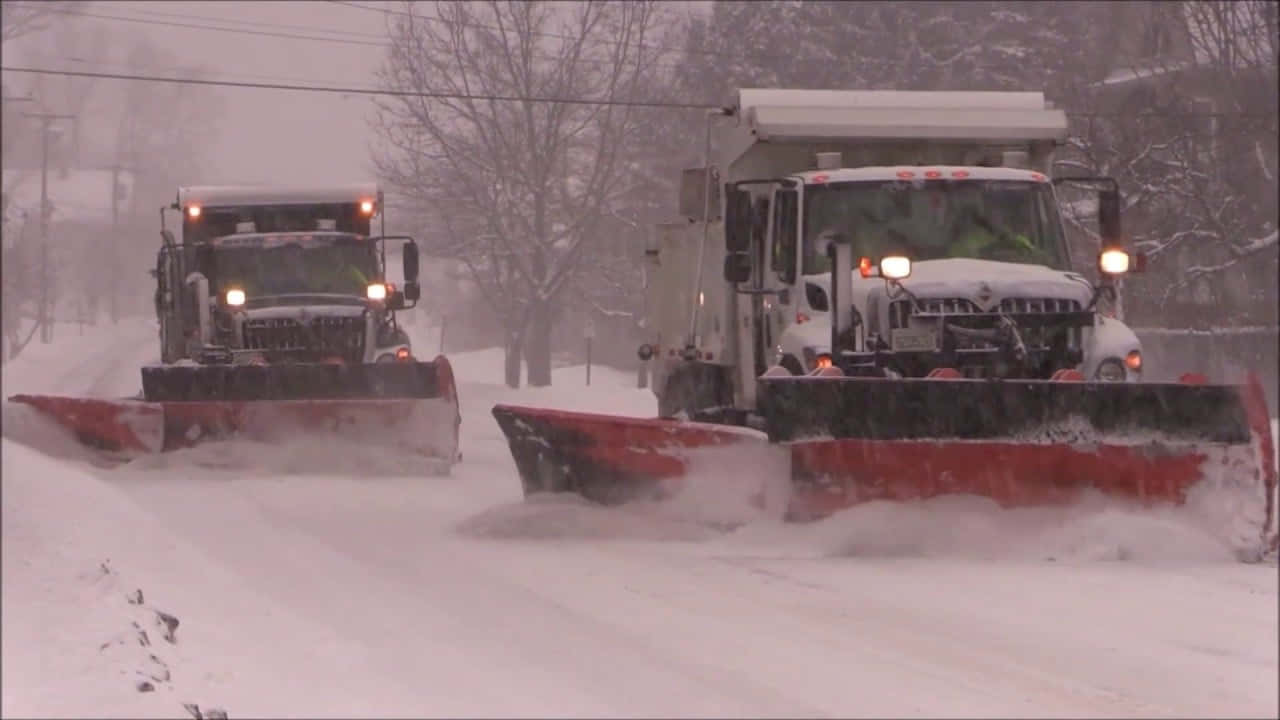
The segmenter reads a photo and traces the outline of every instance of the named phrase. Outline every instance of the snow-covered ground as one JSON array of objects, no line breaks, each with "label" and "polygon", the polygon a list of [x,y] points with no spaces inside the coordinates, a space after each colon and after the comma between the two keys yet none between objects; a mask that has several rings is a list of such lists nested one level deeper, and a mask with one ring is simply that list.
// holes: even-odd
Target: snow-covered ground
[{"label": "snow-covered ground", "polygon": [[[568,499],[522,502],[513,462],[489,409],[497,402],[652,415],[655,401],[631,375],[597,367],[587,388],[582,367],[558,369],[553,388],[510,390],[500,384],[501,356],[491,351],[450,356],[461,385],[464,462],[448,477],[405,477],[392,462],[353,472],[328,448],[205,447],[112,468],[98,467],[71,444],[20,444],[48,428],[7,415],[3,451],[2,715],[176,717],[186,702],[240,716],[934,716],[1034,717],[1277,716],[1277,573],[1274,565],[1240,565],[1215,541],[1166,517],[1136,517],[1122,512],[1000,513],[981,503],[953,499],[907,507],[864,506],[817,524],[789,527],[756,512],[712,472],[695,500],[668,506],[605,510]],[[154,358],[154,325],[133,320],[115,327],[62,331],[54,346],[34,345],[3,370],[4,391],[133,395],[140,365]],[[741,524],[734,532],[712,529],[727,511]],[[170,639],[160,613],[179,621]]]}]

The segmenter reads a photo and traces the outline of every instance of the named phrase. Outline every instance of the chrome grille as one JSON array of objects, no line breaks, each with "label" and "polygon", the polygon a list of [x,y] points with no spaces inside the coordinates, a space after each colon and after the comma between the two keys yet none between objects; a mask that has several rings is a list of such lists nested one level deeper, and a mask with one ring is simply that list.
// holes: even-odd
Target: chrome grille
[{"label": "chrome grille", "polygon": [[[1073,299],[1036,297],[1030,298],[1012,297],[1003,299],[993,312],[1010,313],[1050,313],[1079,311],[1083,309],[1081,303]],[[957,316],[985,314],[976,304],[966,298],[930,298],[920,300],[917,306],[920,312]],[[911,303],[908,299],[894,300],[889,307],[889,329],[909,328],[909,319],[913,313]],[[1047,349],[1047,339],[1040,328],[1028,328],[1024,331],[1023,338],[1031,349]],[[974,338],[956,337],[956,350],[985,350],[994,348],[993,344]],[[1068,330],[1067,347],[1074,349],[1082,346],[1082,331],[1079,327]]]},{"label": "chrome grille", "polygon": [[270,352],[303,353],[315,353],[323,355],[338,355],[351,361],[358,362],[363,358],[365,339],[365,323],[363,317],[321,317],[312,319],[305,324],[291,318],[254,319],[246,320],[243,327],[244,349]]},{"label": "chrome grille", "polygon": [[[996,311],[1006,313],[1047,313],[1080,311],[1082,307],[1078,301],[1071,299],[1049,298],[1004,298]],[[954,315],[979,314],[984,312],[973,302],[964,298],[931,298],[919,300],[918,306],[921,312]],[[911,301],[904,299],[891,302],[889,309],[889,323],[891,329],[908,327],[908,319],[912,312]]]}]

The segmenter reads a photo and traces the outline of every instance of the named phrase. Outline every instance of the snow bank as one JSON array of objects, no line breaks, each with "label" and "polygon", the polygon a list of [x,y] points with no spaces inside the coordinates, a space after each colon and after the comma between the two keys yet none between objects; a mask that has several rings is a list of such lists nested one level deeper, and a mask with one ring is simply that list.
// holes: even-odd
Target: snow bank
[{"label": "snow bank", "polygon": [[[184,703],[226,708],[232,716],[287,716],[320,712],[348,717],[368,711],[374,698],[393,698],[400,708],[410,707],[398,688],[379,686],[376,674],[350,672],[364,652],[356,617],[350,629],[318,624],[272,600],[279,588],[243,577],[246,567],[230,568],[186,539],[195,532],[174,533],[173,525],[197,528],[207,523],[198,513],[187,518],[160,518],[145,510],[119,488],[71,464],[52,460],[6,439],[3,443],[3,592],[4,617],[2,677],[4,717],[185,717]],[[153,478],[166,484],[188,483],[192,492],[211,487],[209,478],[196,478],[189,472]],[[235,545],[243,527],[217,528],[220,549]],[[172,642],[166,639],[160,611],[179,620]],[[143,475],[117,476],[120,483],[143,483]],[[269,541],[265,534],[243,538],[252,543]],[[140,682],[151,684],[145,693],[137,689]],[[348,601],[358,602],[358,595],[346,593]],[[142,603],[131,602],[140,589]],[[238,522],[251,520],[242,510]],[[339,585],[329,591],[344,596]]]},{"label": "snow bank", "polygon": [[95,325],[81,328],[75,324],[61,323],[54,326],[54,343],[42,344],[37,337],[28,344],[17,358],[5,361],[0,375],[4,396],[20,393],[35,394],[66,394],[105,397],[132,396],[141,390],[140,368],[144,364],[158,361],[159,343],[155,319],[135,318],[121,318],[117,325],[104,320]]},{"label": "snow bank", "polygon": [[1165,565],[1238,562],[1235,548],[1220,535],[1208,530],[1182,508],[1140,509],[1117,504],[1096,495],[1073,507],[1003,509],[988,499],[969,496],[947,496],[914,503],[868,502],[809,525],[784,527],[760,525],[747,526],[723,541],[735,547],[788,557],[901,558],[938,558],[986,561],[1069,562],[1124,562]]},{"label": "snow bank", "polygon": [[[5,607],[3,641],[3,714],[9,716],[175,717],[184,714],[181,702],[218,705],[197,661],[203,641],[221,630],[209,618],[191,614],[193,593],[231,586],[224,573],[185,548],[178,547],[142,512],[112,488],[89,475],[6,440],[3,444],[3,602]],[[173,642],[167,641],[157,610],[179,619]],[[133,605],[128,596],[140,589],[142,602]],[[146,693],[137,689],[147,682]]]}]

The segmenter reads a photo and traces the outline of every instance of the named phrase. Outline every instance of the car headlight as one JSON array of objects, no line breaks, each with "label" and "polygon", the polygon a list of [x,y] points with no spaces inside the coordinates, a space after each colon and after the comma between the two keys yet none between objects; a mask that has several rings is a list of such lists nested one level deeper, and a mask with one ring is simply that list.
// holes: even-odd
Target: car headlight
[{"label": "car headlight", "polygon": [[1119,358],[1108,358],[1100,364],[1095,374],[1097,379],[1106,382],[1122,382],[1126,380],[1127,376],[1124,363]]}]

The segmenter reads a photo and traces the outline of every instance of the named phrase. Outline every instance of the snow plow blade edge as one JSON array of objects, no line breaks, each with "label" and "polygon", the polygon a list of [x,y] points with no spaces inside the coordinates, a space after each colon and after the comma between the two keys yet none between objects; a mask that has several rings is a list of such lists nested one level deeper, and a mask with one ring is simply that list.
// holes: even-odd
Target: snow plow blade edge
[{"label": "snow plow blade edge", "polygon": [[14,395],[8,400],[30,406],[69,430],[82,443],[100,450],[127,455],[177,450],[212,440],[239,438],[267,442],[288,442],[292,436],[331,433],[352,441],[388,447],[452,465],[458,458],[459,406],[451,366],[442,355],[429,362],[355,366],[350,368],[308,366],[170,366],[143,369],[144,387],[150,382],[149,399],[108,399],[37,395]]},{"label": "snow plow blade edge", "polygon": [[[1263,392],[1255,375],[1242,385],[1166,384],[1115,384],[1039,381],[892,380],[806,377],[761,379],[759,399],[767,433],[703,423],[625,417],[499,405],[492,410],[509,443],[525,492],[572,492],[605,504],[665,496],[679,489],[689,453],[703,447],[746,442],[766,443],[789,455],[791,493],[785,514],[792,521],[814,520],[870,500],[913,501],[949,494],[979,494],[1006,508],[1072,504],[1089,491],[1135,506],[1203,506],[1215,521],[1247,529],[1234,532],[1245,546],[1274,550],[1277,544],[1275,448]],[[765,480],[743,477],[744,486]]]}]

